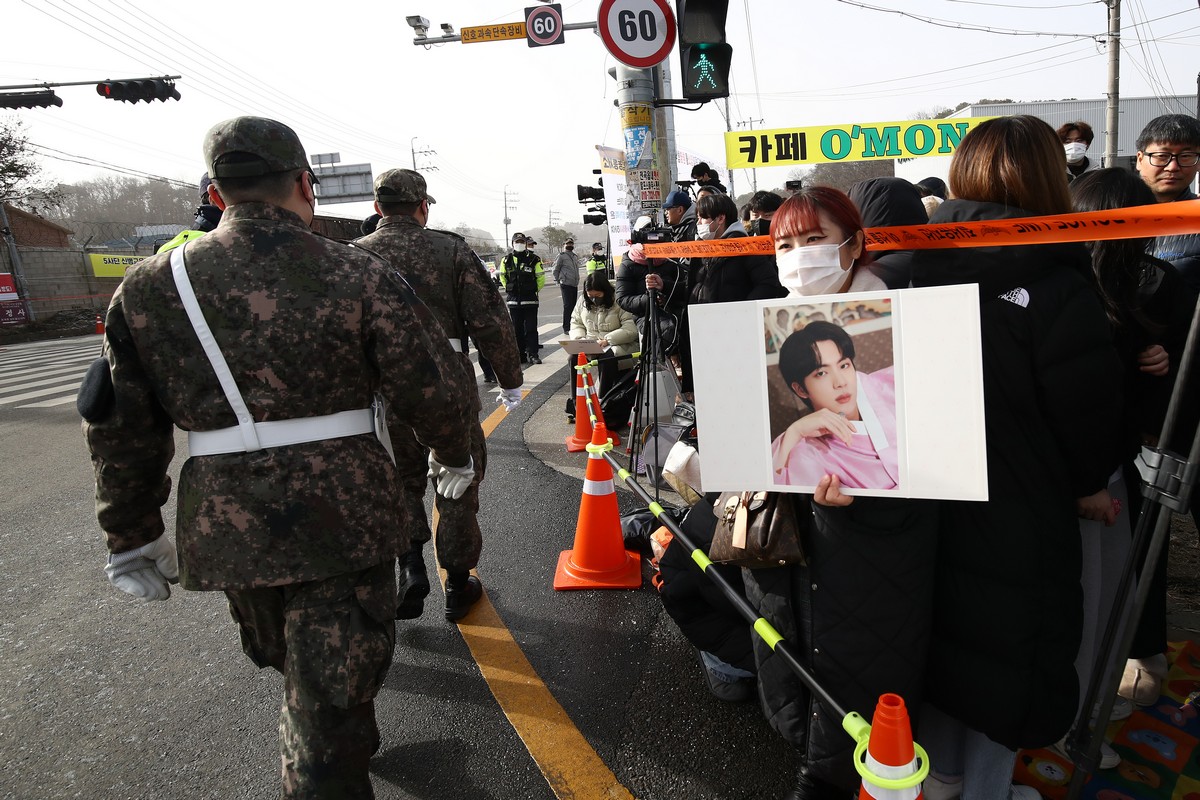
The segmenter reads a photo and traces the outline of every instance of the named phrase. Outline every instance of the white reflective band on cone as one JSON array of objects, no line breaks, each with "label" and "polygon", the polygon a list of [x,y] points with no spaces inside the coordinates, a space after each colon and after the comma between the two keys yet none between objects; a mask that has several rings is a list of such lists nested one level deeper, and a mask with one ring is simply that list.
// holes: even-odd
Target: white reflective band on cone
[{"label": "white reflective band on cone", "polygon": [[586,387],[580,386],[576,388],[576,393],[575,391],[576,396],[586,396],[587,392]]},{"label": "white reflective band on cone", "polygon": [[[879,763],[868,751],[865,758],[867,767],[870,772],[883,778],[894,779],[909,777],[916,774],[918,768],[916,760],[904,766],[892,766]],[[917,800],[921,795],[921,786],[916,786],[900,790],[892,789],[885,789],[872,784],[868,779],[864,778],[863,783],[869,794],[875,800]]]},{"label": "white reflective band on cone", "polygon": [[610,479],[603,481],[593,481],[585,478],[583,490],[583,494],[594,496],[603,496],[615,493],[614,481]]}]

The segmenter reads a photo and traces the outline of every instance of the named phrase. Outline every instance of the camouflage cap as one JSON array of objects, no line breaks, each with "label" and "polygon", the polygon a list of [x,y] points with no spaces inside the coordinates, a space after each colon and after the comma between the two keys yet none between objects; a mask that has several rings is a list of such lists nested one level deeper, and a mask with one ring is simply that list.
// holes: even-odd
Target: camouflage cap
[{"label": "camouflage cap", "polygon": [[374,183],[374,191],[375,199],[381,203],[414,203],[426,200],[430,203],[436,203],[435,199],[428,194],[426,181],[419,172],[407,169],[391,169],[378,176]]},{"label": "camouflage cap", "polygon": [[281,122],[260,117],[242,116],[218,123],[209,130],[204,139],[204,155],[209,174],[213,179],[251,177],[310,168],[305,151],[296,133],[289,127]]}]

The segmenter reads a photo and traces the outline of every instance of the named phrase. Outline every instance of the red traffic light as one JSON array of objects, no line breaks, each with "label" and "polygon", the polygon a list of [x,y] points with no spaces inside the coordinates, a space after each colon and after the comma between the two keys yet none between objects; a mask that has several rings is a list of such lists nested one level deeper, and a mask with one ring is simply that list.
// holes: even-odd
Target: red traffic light
[{"label": "red traffic light", "polygon": [[173,81],[165,79],[143,79],[141,80],[127,80],[107,81],[96,83],[96,90],[98,94],[109,99],[125,102],[135,103],[142,101],[149,103],[155,100],[165,101],[169,99],[180,100],[180,94],[175,88]]}]

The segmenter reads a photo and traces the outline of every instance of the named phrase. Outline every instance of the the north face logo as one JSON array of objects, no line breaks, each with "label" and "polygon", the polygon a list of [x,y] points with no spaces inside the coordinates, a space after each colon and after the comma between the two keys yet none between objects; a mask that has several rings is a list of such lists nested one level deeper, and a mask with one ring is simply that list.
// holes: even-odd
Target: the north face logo
[{"label": "the north face logo", "polygon": [[1023,288],[1016,288],[1000,296],[1000,299],[1008,301],[1018,305],[1027,309],[1030,299],[1028,292]]}]

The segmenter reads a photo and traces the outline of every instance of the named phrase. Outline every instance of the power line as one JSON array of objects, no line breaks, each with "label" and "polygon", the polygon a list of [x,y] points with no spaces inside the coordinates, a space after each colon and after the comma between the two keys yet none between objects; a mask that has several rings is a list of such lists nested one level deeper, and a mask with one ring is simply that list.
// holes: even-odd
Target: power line
[{"label": "power line", "polygon": [[89,166],[97,167],[111,171],[164,183],[176,188],[187,188],[199,190],[199,185],[195,184],[105,162],[85,156],[71,153],[35,143],[30,141],[26,143],[44,157],[57,160]]},{"label": "power line", "polygon": [[945,2],[951,2],[969,5],[973,5],[1030,10],[1049,10],[1079,7],[1096,4],[1103,4],[1106,0],[1086,0],[1082,2],[1044,6],[1040,5],[1022,5],[998,3],[984,2],[980,0],[945,0]]},{"label": "power line", "polygon": [[870,10],[891,13],[936,26],[962,30],[966,30],[996,34],[1019,36],[1040,36],[1065,37],[1079,39],[1094,39],[1097,35],[1057,32],[1035,31],[1028,31],[1012,29],[1005,29],[921,16],[896,9],[869,5],[855,0],[834,0],[837,2]]}]

